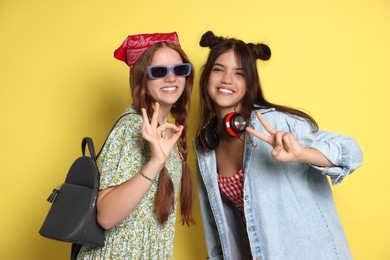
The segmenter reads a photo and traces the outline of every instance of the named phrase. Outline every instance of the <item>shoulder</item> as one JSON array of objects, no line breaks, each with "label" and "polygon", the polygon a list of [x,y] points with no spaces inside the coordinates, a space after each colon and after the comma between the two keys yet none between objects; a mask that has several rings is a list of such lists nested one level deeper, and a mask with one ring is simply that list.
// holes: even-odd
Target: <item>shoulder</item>
[{"label": "shoulder", "polygon": [[109,140],[121,140],[139,138],[141,137],[141,128],[143,121],[143,119],[141,115],[138,111],[131,107],[126,109],[118,119],[116,124],[112,130],[109,136]]},{"label": "shoulder", "polygon": [[133,108],[134,107],[128,107],[124,112],[119,118],[118,120],[119,120],[117,125],[120,127],[129,128],[129,130],[139,129],[143,122],[143,119],[139,111]]},{"label": "shoulder", "polygon": [[129,149],[142,145],[143,142],[141,129],[143,121],[142,116],[135,110],[129,108],[118,118],[115,125],[109,134],[103,148],[102,153],[100,158],[103,158],[107,156],[112,157],[122,151],[123,147],[132,147]]}]

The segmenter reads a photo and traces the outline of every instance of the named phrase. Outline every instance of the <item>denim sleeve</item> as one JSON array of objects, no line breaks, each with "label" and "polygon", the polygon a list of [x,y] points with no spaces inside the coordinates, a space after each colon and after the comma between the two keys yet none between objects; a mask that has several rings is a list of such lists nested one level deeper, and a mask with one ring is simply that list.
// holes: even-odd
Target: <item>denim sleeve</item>
[{"label": "denim sleeve", "polygon": [[321,173],[330,177],[333,185],[338,185],[346,176],[350,174],[356,169],[362,165],[362,152],[358,144],[354,138],[320,130],[313,132],[309,124],[305,120],[296,119],[291,128],[294,135],[301,144],[302,146],[316,149],[322,153],[331,163],[335,165],[334,167],[321,167],[313,165],[311,166],[322,172]]}]

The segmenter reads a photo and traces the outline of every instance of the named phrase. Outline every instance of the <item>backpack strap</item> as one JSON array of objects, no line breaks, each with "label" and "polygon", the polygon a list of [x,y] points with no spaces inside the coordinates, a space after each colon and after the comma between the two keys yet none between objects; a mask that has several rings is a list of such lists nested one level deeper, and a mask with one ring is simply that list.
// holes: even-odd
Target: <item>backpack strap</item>
[{"label": "backpack strap", "polygon": [[82,141],[81,147],[82,149],[82,155],[85,156],[85,149],[87,144],[88,144],[88,148],[92,159],[96,162],[97,156],[96,158],[94,146],[92,139],[89,137],[84,137]]},{"label": "backpack strap", "polygon": [[131,113],[126,113],[121,115],[114,124],[106,138],[100,150],[96,156],[95,160],[96,162],[96,160],[100,155],[107,141],[110,134],[113,130],[119,121],[125,116],[132,114],[137,114],[135,113],[129,112]]}]

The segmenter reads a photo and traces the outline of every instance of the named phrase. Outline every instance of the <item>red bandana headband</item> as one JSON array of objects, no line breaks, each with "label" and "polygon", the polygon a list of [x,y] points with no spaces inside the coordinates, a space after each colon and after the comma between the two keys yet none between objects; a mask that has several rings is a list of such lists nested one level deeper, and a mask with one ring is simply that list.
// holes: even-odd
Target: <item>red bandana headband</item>
[{"label": "red bandana headband", "polygon": [[171,42],[175,44],[180,47],[180,43],[176,31],[171,33],[161,33],[147,34],[129,35],[126,39],[122,44],[114,53],[115,58],[124,62],[128,65],[131,69],[136,61],[139,57],[146,49],[159,42],[168,41],[166,42]]}]

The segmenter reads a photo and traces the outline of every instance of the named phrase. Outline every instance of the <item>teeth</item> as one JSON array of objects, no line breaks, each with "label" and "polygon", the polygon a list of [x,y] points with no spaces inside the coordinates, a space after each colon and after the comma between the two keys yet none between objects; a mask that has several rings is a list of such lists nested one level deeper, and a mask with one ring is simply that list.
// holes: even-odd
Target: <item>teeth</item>
[{"label": "teeth", "polygon": [[173,91],[177,88],[175,87],[166,87],[161,89],[164,91]]},{"label": "teeth", "polygon": [[233,93],[233,91],[228,89],[223,88],[219,88],[218,91],[221,92],[231,94]]}]

